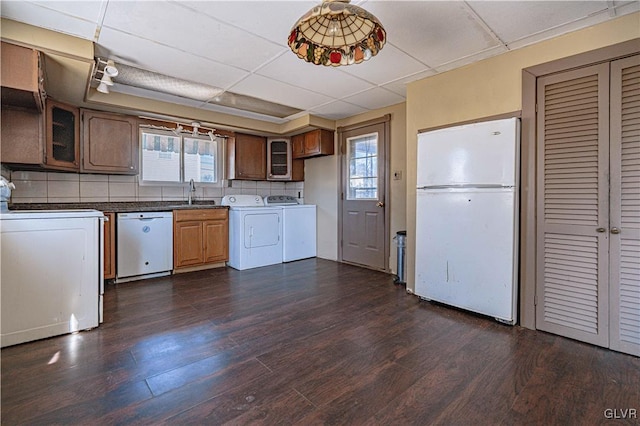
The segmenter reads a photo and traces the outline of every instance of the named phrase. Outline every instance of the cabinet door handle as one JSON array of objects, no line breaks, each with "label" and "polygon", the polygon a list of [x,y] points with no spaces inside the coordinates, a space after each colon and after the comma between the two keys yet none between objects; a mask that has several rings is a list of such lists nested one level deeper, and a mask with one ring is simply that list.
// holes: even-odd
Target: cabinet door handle
[{"label": "cabinet door handle", "polygon": [[596,232],[601,233],[603,233],[607,230],[603,227],[598,227],[597,229],[596,227]]},{"label": "cabinet door handle", "polygon": [[613,228],[612,227],[610,231],[611,233],[612,234],[620,234],[621,232],[622,231],[618,228],[614,227]]}]

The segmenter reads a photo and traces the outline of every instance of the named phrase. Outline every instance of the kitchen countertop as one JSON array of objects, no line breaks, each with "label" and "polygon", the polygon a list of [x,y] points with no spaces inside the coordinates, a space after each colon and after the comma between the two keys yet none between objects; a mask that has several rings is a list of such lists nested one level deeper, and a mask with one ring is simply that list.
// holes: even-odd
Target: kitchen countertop
[{"label": "kitchen countertop", "polygon": [[94,203],[90,202],[74,203],[23,203],[10,205],[8,210],[57,210],[80,209],[93,209],[105,212],[149,212],[166,211],[190,209],[228,209],[228,206],[215,205],[213,201],[199,200],[190,205],[186,202],[178,201],[151,201],[129,202],[98,202]]}]

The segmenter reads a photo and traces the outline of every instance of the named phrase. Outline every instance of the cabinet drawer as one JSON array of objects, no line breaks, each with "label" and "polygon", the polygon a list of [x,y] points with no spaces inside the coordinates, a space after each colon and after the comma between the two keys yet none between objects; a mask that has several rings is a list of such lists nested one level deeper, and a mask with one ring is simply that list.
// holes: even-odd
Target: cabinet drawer
[{"label": "cabinet drawer", "polygon": [[175,221],[178,222],[182,221],[205,220],[222,220],[227,219],[228,215],[227,209],[187,209],[185,210],[174,210],[173,212]]}]

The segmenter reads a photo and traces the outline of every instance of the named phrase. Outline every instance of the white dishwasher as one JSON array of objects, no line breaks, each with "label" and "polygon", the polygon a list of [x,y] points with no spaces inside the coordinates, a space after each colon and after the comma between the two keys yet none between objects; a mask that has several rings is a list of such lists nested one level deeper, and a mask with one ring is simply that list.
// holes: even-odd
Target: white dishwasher
[{"label": "white dishwasher", "polygon": [[134,212],[130,213],[117,213],[117,259],[116,282],[123,282],[166,275],[170,274],[173,267],[173,216],[171,212]]}]

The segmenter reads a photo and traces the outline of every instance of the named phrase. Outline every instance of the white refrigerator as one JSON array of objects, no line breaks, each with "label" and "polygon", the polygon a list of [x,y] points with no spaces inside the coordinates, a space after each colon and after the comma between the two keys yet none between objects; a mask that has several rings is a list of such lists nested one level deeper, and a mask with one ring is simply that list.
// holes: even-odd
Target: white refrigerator
[{"label": "white refrigerator", "polygon": [[517,319],[517,290],[519,143],[520,127],[518,118],[506,119],[465,125],[422,133],[418,137],[416,230],[415,293],[423,299],[435,301],[493,317],[500,322],[514,324]]}]

